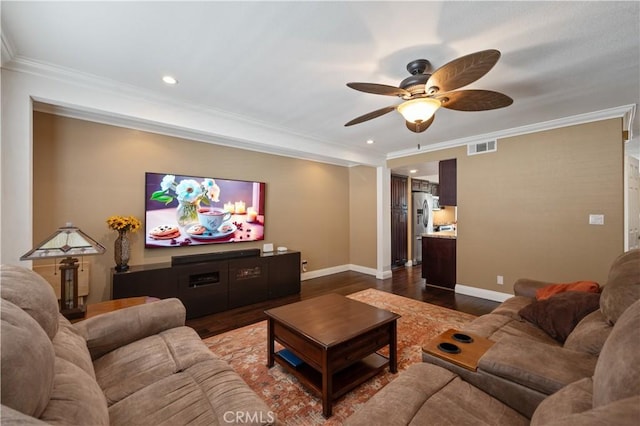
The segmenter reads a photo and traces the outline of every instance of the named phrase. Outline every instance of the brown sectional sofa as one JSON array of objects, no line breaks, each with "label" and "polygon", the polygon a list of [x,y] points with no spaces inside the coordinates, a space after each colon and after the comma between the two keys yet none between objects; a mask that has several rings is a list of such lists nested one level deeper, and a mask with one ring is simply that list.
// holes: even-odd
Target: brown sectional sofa
[{"label": "brown sectional sofa", "polygon": [[[447,368],[468,382],[492,395],[527,417],[531,416],[542,400],[569,384],[583,378],[592,376],[601,350],[619,316],[634,302],[640,299],[640,250],[633,250],[619,256],[613,263],[599,299],[600,308],[584,317],[573,329],[563,343],[553,338],[539,327],[519,316],[520,309],[535,302],[536,290],[551,283],[524,279],[519,280],[514,286],[515,296],[505,301],[489,314],[481,316],[464,327],[461,331],[486,337],[497,342],[479,360],[477,372],[473,372],[449,363],[423,352],[423,361]],[[557,316],[571,315],[564,308]]]},{"label": "brown sectional sofa", "polygon": [[493,425],[544,424],[640,424],[640,250],[633,250],[623,254],[614,261],[599,299],[599,309],[584,317],[571,332],[563,344],[552,338],[536,326],[523,320],[517,312],[535,300],[535,289],[547,283],[522,280],[515,286],[516,296],[504,302],[490,314],[482,316],[471,322],[463,331],[484,336],[496,341],[480,360],[476,373],[427,354],[423,354],[424,363],[411,366],[371,399],[347,421],[347,425],[489,424]]},{"label": "brown sectional sofa", "polygon": [[127,425],[166,425],[189,424],[216,425],[241,424],[275,424],[274,415],[264,403],[223,360],[216,358],[191,328],[185,327],[185,308],[178,299],[167,299],[102,315],[72,324],[59,314],[57,301],[51,286],[33,271],[15,266],[2,266],[0,270],[1,294],[1,424]]}]

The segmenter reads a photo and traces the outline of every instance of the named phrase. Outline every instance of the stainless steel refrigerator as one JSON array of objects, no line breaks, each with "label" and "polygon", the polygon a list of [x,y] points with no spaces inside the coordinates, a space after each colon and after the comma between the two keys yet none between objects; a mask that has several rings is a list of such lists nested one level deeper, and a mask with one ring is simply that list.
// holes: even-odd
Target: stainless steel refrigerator
[{"label": "stainless steel refrigerator", "polygon": [[431,194],[420,192],[413,192],[412,202],[413,244],[413,251],[412,255],[413,265],[422,263],[422,234],[426,233],[433,232],[433,198]]}]

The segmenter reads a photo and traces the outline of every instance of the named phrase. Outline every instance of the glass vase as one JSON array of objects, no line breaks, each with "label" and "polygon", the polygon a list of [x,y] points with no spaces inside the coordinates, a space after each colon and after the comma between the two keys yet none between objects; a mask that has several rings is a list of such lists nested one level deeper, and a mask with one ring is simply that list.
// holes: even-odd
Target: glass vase
[{"label": "glass vase", "polygon": [[117,238],[114,243],[114,258],[116,265],[115,270],[118,272],[123,272],[129,269],[128,263],[130,258],[130,243],[127,232],[126,230],[120,230]]},{"label": "glass vase", "polygon": [[197,202],[192,203],[186,202],[179,202],[176,212],[178,226],[185,227],[191,225],[199,223],[198,217],[198,213],[199,203]]}]

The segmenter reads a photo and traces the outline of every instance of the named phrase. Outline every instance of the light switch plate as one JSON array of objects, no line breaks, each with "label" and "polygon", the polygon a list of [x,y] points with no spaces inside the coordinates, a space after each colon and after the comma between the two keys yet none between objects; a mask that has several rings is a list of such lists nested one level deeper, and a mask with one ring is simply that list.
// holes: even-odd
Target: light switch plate
[{"label": "light switch plate", "polygon": [[604,225],[604,215],[602,214],[590,214],[589,217],[589,224],[592,225]]}]

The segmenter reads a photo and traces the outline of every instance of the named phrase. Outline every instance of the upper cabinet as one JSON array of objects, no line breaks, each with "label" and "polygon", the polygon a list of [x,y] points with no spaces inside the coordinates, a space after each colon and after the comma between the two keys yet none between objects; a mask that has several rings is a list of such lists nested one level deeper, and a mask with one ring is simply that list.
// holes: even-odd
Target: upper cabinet
[{"label": "upper cabinet", "polygon": [[438,194],[438,184],[424,180],[418,179],[411,179],[411,190],[414,192],[422,192],[429,193],[435,196],[439,195]]},{"label": "upper cabinet", "polygon": [[448,160],[439,161],[439,204],[445,206],[457,206],[457,163],[456,159],[450,159]]},{"label": "upper cabinet", "polygon": [[408,179],[403,176],[391,175],[391,209],[408,209],[408,198],[407,183]]}]

